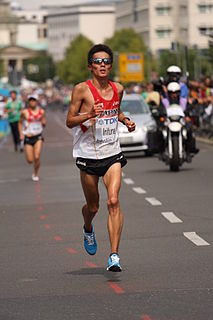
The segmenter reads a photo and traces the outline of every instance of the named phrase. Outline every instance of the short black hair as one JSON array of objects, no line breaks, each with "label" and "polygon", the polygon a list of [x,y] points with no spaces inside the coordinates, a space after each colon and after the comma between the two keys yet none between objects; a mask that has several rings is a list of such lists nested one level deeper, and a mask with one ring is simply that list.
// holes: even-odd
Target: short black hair
[{"label": "short black hair", "polygon": [[111,49],[106,45],[102,44],[97,44],[95,45],[89,50],[88,55],[88,65],[91,65],[92,63],[92,59],[94,54],[98,52],[102,52],[101,51],[108,53],[106,54],[109,54],[111,61],[112,64],[113,62],[113,53]]},{"label": "short black hair", "polygon": [[13,90],[10,90],[10,94],[14,93],[17,94],[17,91],[15,89],[11,89]]}]

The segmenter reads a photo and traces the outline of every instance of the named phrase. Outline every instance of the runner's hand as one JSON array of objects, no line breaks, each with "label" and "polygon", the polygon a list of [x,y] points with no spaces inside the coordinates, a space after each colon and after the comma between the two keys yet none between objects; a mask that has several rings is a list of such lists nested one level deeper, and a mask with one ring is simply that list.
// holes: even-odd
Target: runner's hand
[{"label": "runner's hand", "polygon": [[92,111],[91,109],[90,114],[91,118],[94,118],[101,115],[103,112],[103,104],[97,101],[96,101],[92,108]]},{"label": "runner's hand", "polygon": [[125,124],[128,129],[129,133],[130,132],[134,131],[136,126],[134,122],[130,120],[126,119],[125,120]]}]

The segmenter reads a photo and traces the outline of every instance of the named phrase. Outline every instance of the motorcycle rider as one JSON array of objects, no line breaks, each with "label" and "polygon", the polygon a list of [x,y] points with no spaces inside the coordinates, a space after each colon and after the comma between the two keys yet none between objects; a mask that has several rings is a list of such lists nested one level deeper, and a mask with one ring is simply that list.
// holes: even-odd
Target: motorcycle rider
[{"label": "motorcycle rider", "polygon": [[178,104],[182,109],[186,117],[185,119],[186,121],[187,136],[186,147],[187,159],[190,163],[191,158],[191,154],[195,154],[199,152],[199,149],[196,148],[196,143],[192,128],[192,123],[188,115],[187,106],[187,98],[182,97],[181,94],[181,87],[179,83],[177,82],[172,82],[168,84],[167,89],[167,95],[166,97],[162,97],[161,102],[165,109],[165,111],[173,104]]},{"label": "motorcycle rider", "polygon": [[167,87],[167,93],[165,97],[162,97],[161,101],[166,111],[171,104],[176,104],[180,105],[183,111],[184,112],[185,112],[187,105],[187,98],[182,97],[181,94],[181,87],[178,82],[170,82]]},{"label": "motorcycle rider", "polygon": [[189,97],[188,96],[189,91],[187,86],[185,82],[181,81],[181,75],[182,71],[181,70],[178,66],[174,65],[172,65],[167,68],[167,77],[166,81],[167,85],[172,82],[178,82],[180,86],[181,91],[180,93],[181,97],[185,98]]}]

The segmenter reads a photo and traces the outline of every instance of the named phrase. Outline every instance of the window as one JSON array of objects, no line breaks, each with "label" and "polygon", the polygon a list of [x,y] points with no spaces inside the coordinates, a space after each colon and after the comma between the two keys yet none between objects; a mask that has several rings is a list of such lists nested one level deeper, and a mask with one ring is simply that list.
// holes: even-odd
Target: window
[{"label": "window", "polygon": [[204,14],[207,13],[213,13],[213,3],[209,3],[211,4],[199,4],[198,6],[200,13]]},{"label": "window", "polygon": [[172,30],[170,29],[160,29],[156,30],[156,31],[158,38],[169,38],[171,34]]},{"label": "window", "polygon": [[207,35],[213,33],[213,26],[205,27],[207,26],[202,26],[200,27],[199,28],[200,34],[205,35]]},{"label": "window", "polygon": [[157,8],[156,6],[156,11],[158,16],[165,16],[165,15],[169,16],[171,13],[171,7],[167,6],[158,6]]}]

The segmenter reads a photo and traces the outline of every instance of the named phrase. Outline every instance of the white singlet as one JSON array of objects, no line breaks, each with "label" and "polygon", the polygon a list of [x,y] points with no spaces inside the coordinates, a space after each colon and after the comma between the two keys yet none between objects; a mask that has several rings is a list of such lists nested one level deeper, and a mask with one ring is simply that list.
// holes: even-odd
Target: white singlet
[{"label": "white singlet", "polygon": [[95,118],[95,124],[90,120],[86,121],[82,124],[73,128],[74,141],[73,152],[73,157],[75,158],[80,157],[90,159],[101,159],[109,157],[120,153],[121,151],[120,144],[118,136],[118,123],[119,103],[120,105],[117,89],[114,83],[110,81],[109,82],[113,89],[114,94],[111,100],[106,100],[102,98],[95,87],[90,80],[86,82],[90,89],[95,101],[99,100],[103,107],[103,114],[100,116]]}]

